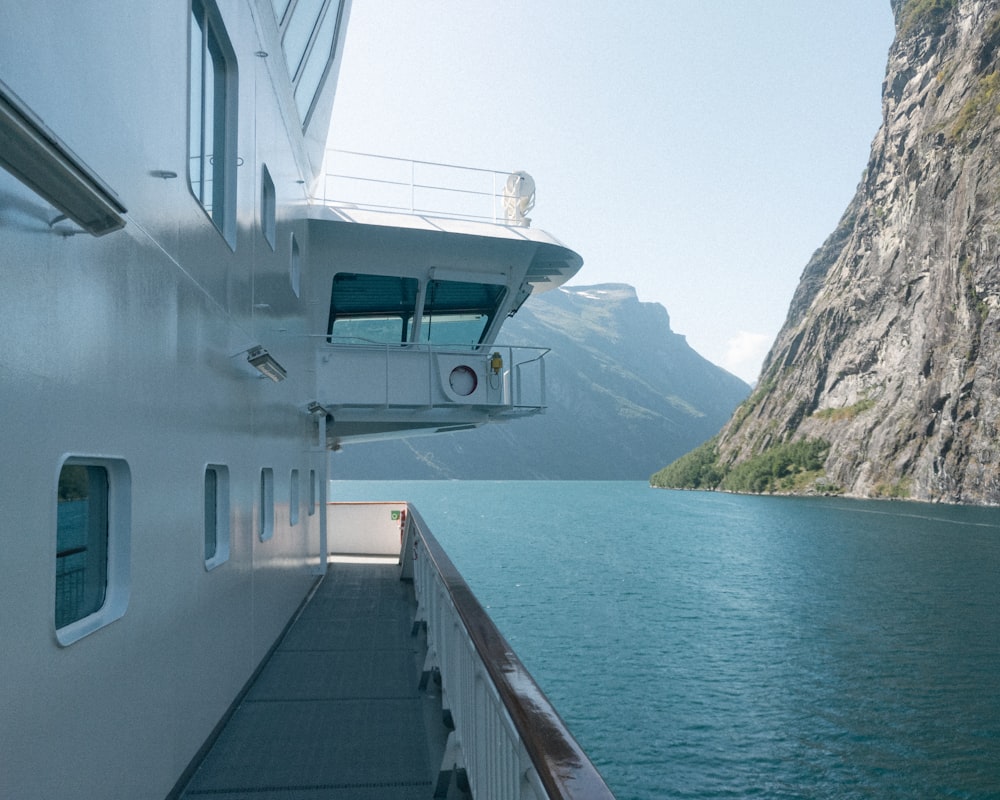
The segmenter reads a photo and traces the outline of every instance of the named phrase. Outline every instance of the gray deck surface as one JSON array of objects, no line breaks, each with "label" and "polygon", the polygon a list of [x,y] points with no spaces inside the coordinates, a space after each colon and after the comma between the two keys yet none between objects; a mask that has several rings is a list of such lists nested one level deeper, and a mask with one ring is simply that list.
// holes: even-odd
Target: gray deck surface
[{"label": "gray deck surface", "polygon": [[423,637],[411,635],[413,612],[412,585],[400,582],[397,565],[335,564],[272,656],[187,785],[183,798],[220,797],[296,800],[356,798],[360,800],[425,800],[433,795],[446,733],[441,720],[440,699],[417,690],[424,653]]}]

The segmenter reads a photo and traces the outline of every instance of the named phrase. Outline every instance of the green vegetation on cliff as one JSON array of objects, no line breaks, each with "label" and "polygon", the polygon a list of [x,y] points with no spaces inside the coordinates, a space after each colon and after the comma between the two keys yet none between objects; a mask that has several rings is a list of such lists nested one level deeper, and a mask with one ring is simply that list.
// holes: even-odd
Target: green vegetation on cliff
[{"label": "green vegetation on cliff", "polygon": [[713,438],[676,460],[653,475],[650,480],[652,486],[659,488],[713,489],[718,488],[726,472],[718,465],[718,455],[716,447],[717,437]]},{"label": "green vegetation on cliff", "polygon": [[902,36],[916,29],[925,30],[941,24],[946,16],[956,4],[956,0],[904,0],[898,7],[896,19],[898,35]]},{"label": "green vegetation on cliff", "polygon": [[[730,469],[718,462],[717,439],[713,438],[653,475],[650,480],[651,486],[659,488],[714,489],[726,491],[751,493],[801,492],[824,475],[823,465],[830,448],[829,442],[821,439],[802,439],[775,445]],[[830,491],[832,487],[824,486],[824,491]]]}]

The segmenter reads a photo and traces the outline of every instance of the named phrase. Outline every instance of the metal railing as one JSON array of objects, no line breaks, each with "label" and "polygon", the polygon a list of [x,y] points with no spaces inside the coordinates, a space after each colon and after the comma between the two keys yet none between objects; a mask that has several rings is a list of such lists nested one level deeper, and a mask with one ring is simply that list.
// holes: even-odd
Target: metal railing
[{"label": "metal railing", "polygon": [[465,770],[473,797],[482,800],[493,798],[614,800],[610,789],[474,595],[416,510],[410,505],[405,523],[401,573],[412,577],[418,602],[417,619],[427,625],[428,658],[424,669],[439,671],[444,701],[455,725],[444,756],[455,761],[441,766]]},{"label": "metal railing", "polygon": [[[422,405],[428,407],[482,406],[519,411],[542,410],[546,405],[545,376],[545,356],[550,352],[549,348],[502,345],[463,348],[425,344],[384,344],[353,339],[341,341],[334,338],[318,350],[322,377],[325,364],[336,377],[335,391],[324,395],[324,401],[331,405],[406,406]],[[475,365],[477,373],[476,389],[466,397],[449,397],[439,388],[450,379],[443,371],[451,368],[453,361]],[[501,354],[502,367],[495,373],[491,366],[493,353]],[[381,368],[375,367],[375,355],[380,359]]]},{"label": "metal railing", "polygon": [[454,726],[445,748],[438,788],[451,781],[454,772],[463,772],[475,800],[615,800],[609,788],[549,701],[490,618],[415,508],[406,502],[329,503],[330,556],[397,556],[401,580],[412,580],[417,604],[415,622],[426,626],[427,654],[422,682],[425,686],[433,676],[440,679],[442,705]]},{"label": "metal railing", "polygon": [[518,219],[508,211],[512,198],[508,183],[512,172],[475,168],[368,154],[344,150],[329,150],[327,154],[326,168],[317,200],[328,205],[379,211],[389,211],[527,227],[531,220]]},{"label": "metal railing", "polygon": [[85,599],[86,579],[86,547],[78,547],[57,553],[56,567],[55,614],[55,624],[57,628],[61,627],[80,618]]}]

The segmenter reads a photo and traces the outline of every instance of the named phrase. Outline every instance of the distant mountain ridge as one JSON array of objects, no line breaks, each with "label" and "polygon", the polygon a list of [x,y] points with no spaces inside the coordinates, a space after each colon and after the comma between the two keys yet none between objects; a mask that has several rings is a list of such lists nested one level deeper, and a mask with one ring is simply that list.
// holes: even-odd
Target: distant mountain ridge
[{"label": "distant mountain ridge", "polygon": [[348,446],[331,457],[334,479],[423,479],[427,478],[644,480],[666,460],[676,458],[715,434],[749,392],[748,384],[698,355],[671,327],[668,312],[661,304],[640,302],[634,288],[623,283],[565,287],[532,297],[503,328],[501,344],[551,347],[546,359],[546,414],[462,432]]}]

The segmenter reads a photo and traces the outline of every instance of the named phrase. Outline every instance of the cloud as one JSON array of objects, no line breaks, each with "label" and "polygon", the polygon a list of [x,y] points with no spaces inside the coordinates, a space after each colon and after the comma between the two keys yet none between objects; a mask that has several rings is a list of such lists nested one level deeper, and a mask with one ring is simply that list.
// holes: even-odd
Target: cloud
[{"label": "cloud", "polygon": [[758,378],[761,365],[772,342],[772,337],[768,334],[740,331],[727,341],[725,352],[721,360],[720,366],[732,373],[751,383]]}]

